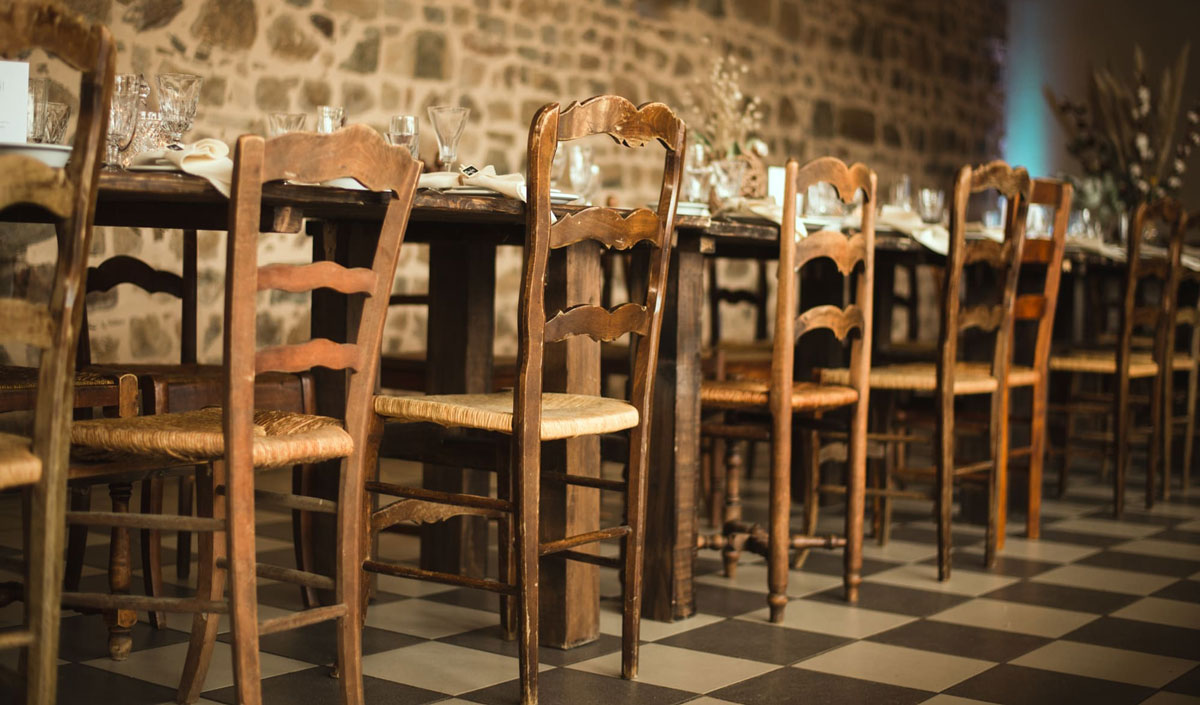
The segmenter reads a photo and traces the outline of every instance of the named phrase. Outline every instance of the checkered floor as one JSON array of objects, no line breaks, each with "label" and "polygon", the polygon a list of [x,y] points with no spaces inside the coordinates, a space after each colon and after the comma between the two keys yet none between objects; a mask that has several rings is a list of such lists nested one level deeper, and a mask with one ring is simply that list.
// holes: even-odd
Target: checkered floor
[{"label": "checkered floor", "polygon": [[[697,615],[679,623],[644,622],[639,681],[619,679],[619,588],[611,571],[602,571],[601,637],[595,643],[569,651],[542,649],[542,703],[598,704],[843,703],[1111,703],[1200,704],[1200,498],[1177,500],[1146,513],[1134,510],[1120,523],[1107,518],[1108,488],[1097,483],[1045,504],[1043,540],[1025,541],[1017,518],[995,571],[980,569],[982,528],[957,522],[955,573],[948,583],[935,582],[933,526],[927,504],[901,505],[890,544],[867,546],[860,605],[851,608],[841,601],[839,553],[814,553],[792,577],[785,624],[766,622],[764,563],[746,558],[732,581],[721,576],[718,553],[698,556]],[[496,596],[462,589],[384,578],[369,612],[364,642],[367,703],[394,705],[425,703],[516,703],[517,696],[515,646],[498,638]],[[186,647],[188,618],[175,616],[164,631],[137,624],[131,658],[117,663],[107,657],[103,618],[66,612],[63,621],[59,704],[154,705],[171,702]],[[263,686],[267,703],[336,703],[335,681],[329,677],[333,632],[328,624],[262,639]],[[203,693],[204,703],[234,702],[228,634],[222,634]],[[282,515],[262,515],[259,550],[265,559],[290,564],[290,526]],[[296,588],[264,582],[258,594],[266,617],[299,607]],[[98,533],[88,553],[85,588],[104,589],[107,543]],[[0,497],[0,544],[19,547],[12,497]],[[415,558],[415,539],[389,535],[386,552],[398,558]],[[764,488],[750,481],[748,513],[761,512]],[[20,617],[17,608],[0,609],[0,627]],[[13,699],[0,689],[0,703]],[[835,528],[836,515],[822,519]]]}]

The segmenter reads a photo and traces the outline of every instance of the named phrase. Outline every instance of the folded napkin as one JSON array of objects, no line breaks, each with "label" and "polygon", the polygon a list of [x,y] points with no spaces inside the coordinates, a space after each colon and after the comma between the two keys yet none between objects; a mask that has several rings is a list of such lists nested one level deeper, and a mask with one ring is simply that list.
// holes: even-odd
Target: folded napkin
[{"label": "folded napkin", "polygon": [[179,149],[166,148],[144,152],[135,156],[131,162],[135,165],[153,165],[165,162],[174,165],[182,171],[208,180],[222,195],[229,197],[231,189],[233,162],[229,157],[229,146],[217,139],[205,138]]},{"label": "folded napkin", "polygon": [[422,174],[419,179],[418,188],[445,189],[459,187],[469,187],[485,189],[525,202],[528,200],[524,174],[519,173],[497,174],[494,165],[487,166],[478,170],[464,164],[459,173],[449,172],[435,172]]},{"label": "folded napkin", "polygon": [[1068,235],[1064,246],[1068,249],[1082,250],[1092,252],[1108,259],[1124,262],[1127,258],[1127,251],[1123,246],[1113,243],[1104,242],[1095,238],[1087,238],[1073,237]]},{"label": "folded napkin", "polygon": [[[776,203],[774,198],[754,199],[739,197],[734,197],[723,203],[716,216],[754,218],[764,219],[782,226],[783,218],[783,211],[782,206]],[[807,232],[801,217],[797,214],[796,223],[796,231],[797,237],[807,237]]]}]

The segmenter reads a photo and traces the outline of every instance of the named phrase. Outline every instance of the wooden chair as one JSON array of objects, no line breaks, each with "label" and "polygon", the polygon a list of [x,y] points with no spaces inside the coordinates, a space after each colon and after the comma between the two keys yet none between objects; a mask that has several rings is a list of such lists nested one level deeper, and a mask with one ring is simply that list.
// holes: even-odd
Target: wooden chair
[{"label": "wooden chair", "polygon": [[[950,576],[951,518],[954,484],[967,478],[985,478],[989,500],[985,564],[992,565],[999,542],[999,491],[1006,480],[1009,446],[1009,388],[1019,386],[1033,386],[1038,374],[1030,367],[1011,367],[1011,346],[1017,286],[1024,246],[1024,229],[1031,182],[1024,168],[1011,168],[1001,161],[975,168],[963,167],[956,178],[950,222],[950,241],[946,264],[937,362],[921,362],[874,366],[870,372],[870,387],[877,392],[933,394],[935,431],[932,439],[917,435],[874,433],[869,438],[889,446],[925,440],[933,440],[935,467],[929,468],[897,467],[888,474],[934,479],[939,551],[938,578],[944,581]],[[962,464],[956,462],[956,400],[962,396],[990,395],[988,459]],[[1004,244],[989,240],[966,241],[966,212],[969,195],[992,188],[1007,198]],[[979,286],[967,287],[967,268],[982,264],[989,266],[997,284],[988,290],[999,294],[995,304],[977,304]],[[975,329],[991,338],[989,361],[972,362],[965,359],[961,334]],[[826,384],[843,384],[850,380],[849,369],[821,369],[819,379]],[[866,491],[871,495],[927,497],[927,493],[893,489],[889,483]],[[819,485],[819,492],[844,492],[840,485]]]},{"label": "wooden chair", "polygon": [[[704,423],[701,434],[731,442],[743,439],[770,440],[772,450],[769,529],[765,530],[741,521],[725,521],[723,534],[705,539],[705,547],[724,548],[727,575],[731,573],[743,548],[767,555],[770,621],[781,622],[786,608],[790,551],[820,546],[845,549],[845,584],[847,601],[856,602],[861,576],[861,552],[870,359],[876,174],[860,163],[850,167],[830,156],[801,165],[793,159],[787,163],[770,379],[716,380],[702,383],[700,395],[702,409],[737,412],[741,422]],[[850,419],[846,525],[844,537],[814,536],[811,526],[805,534],[793,534],[790,527],[793,415],[818,416],[827,411],[849,407]],[[821,181],[834,186],[843,202],[850,203],[861,189],[866,204],[861,232],[848,237],[836,232],[823,230],[798,239],[795,230],[795,194]],[[858,331],[850,344],[849,375],[840,383],[797,381],[793,377],[795,351],[803,335],[821,329],[829,330],[842,342],[851,331]],[[824,258],[832,260],[845,278],[857,274],[854,302],[841,307],[834,305],[807,306],[798,316],[797,272],[807,263]]]},{"label": "wooden chair", "polygon": [[[343,703],[362,703],[359,529],[371,398],[376,381],[383,324],[394,272],[420,168],[405,149],[389,147],[373,129],[356,124],[329,135],[295,133],[264,141],[260,136],[242,136],[237,142],[227,251],[224,358],[225,380],[223,407],[129,419],[101,419],[76,423],[71,438],[78,452],[118,454],[124,467],[206,463],[197,474],[198,517],[85,513],[67,515],[70,521],[95,525],[119,523],[134,528],[199,531],[200,568],[195,598],[176,598],[86,594],[65,594],[64,603],[92,607],[130,606],[143,609],[196,613],[178,697],[182,703],[195,701],[203,684],[216,635],[219,613],[232,611],[234,660],[238,701],[250,705],[262,702],[259,681],[259,636],[330,620],[338,621],[338,662]],[[263,183],[287,178],[312,183],[351,175],[372,191],[391,191],[372,267],[349,269],[327,260],[304,265],[256,265]],[[322,288],[364,296],[353,343],[338,344],[324,339],[255,351],[256,291],[306,292]],[[255,562],[255,502],[336,515],[340,544],[335,577]],[[318,366],[350,372],[344,420],[254,408],[255,376],[273,371],[296,373]],[[254,490],[253,470],[343,459],[338,501]],[[335,603],[258,622],[255,575],[334,592]],[[228,571],[231,599],[222,600]],[[215,541],[216,532],[225,532],[228,542]]]},{"label": "wooden chair", "polygon": [[[1059,352],[1050,357],[1050,369],[1058,373],[1097,375],[1112,382],[1111,406],[1103,402],[1080,403],[1070,399],[1060,409],[1070,415],[1091,414],[1111,418],[1111,441],[1115,448],[1114,497],[1113,514],[1118,518],[1123,514],[1126,476],[1131,453],[1130,437],[1149,438],[1145,502],[1146,508],[1152,507],[1155,497],[1155,482],[1173,435],[1164,420],[1171,418],[1168,402],[1171,398],[1173,371],[1186,372],[1193,365],[1192,356],[1175,353],[1175,310],[1177,293],[1182,276],[1181,253],[1187,218],[1180,204],[1171,198],[1138,205],[1134,214],[1127,250],[1127,266],[1118,339],[1113,347]],[[1168,246],[1164,256],[1150,256],[1145,252],[1147,227],[1155,221],[1165,226]],[[1150,424],[1148,428],[1134,428],[1132,411],[1136,401],[1148,401]],[[1142,331],[1150,331],[1153,337],[1153,349],[1146,352],[1135,347],[1135,336]],[[1132,380],[1146,380],[1151,386],[1149,397],[1137,397],[1131,393]],[[1064,461],[1060,486],[1065,486],[1067,465]]]},{"label": "wooden chair", "polygon": [[[1200,273],[1182,265],[1180,271],[1180,286],[1177,293],[1174,317],[1177,344],[1174,348],[1171,383],[1175,384],[1180,376],[1184,378],[1183,389],[1172,395],[1170,386],[1164,393],[1169,432],[1164,441],[1164,453],[1162,498],[1167,501],[1172,493],[1173,453],[1173,442],[1178,427],[1182,427],[1182,445],[1180,460],[1180,492],[1186,496],[1190,488],[1191,467],[1195,457],[1196,408],[1200,395]],[[1192,212],[1187,218],[1184,230],[1200,229],[1200,213]],[[1189,358],[1187,370],[1180,370],[1179,357]],[[1180,328],[1187,328],[1187,334],[1180,335]]]},{"label": "wooden chair", "polygon": [[27,156],[0,156],[0,210],[25,206],[50,217],[57,231],[59,248],[53,288],[47,305],[20,299],[0,298],[0,342],[30,345],[40,350],[33,427],[29,438],[0,432],[0,489],[21,488],[25,494],[26,555],[25,618],[23,628],[0,634],[0,648],[25,648],[24,701],[31,705],[52,705],[56,700],[57,669],[68,456],[68,436],[71,423],[70,408],[59,402],[72,398],[76,343],[81,326],[83,273],[87,262],[100,166],[103,157],[106,116],[114,77],[116,46],[106,28],[63,11],[55,4],[19,0],[0,7],[0,57],[12,60],[37,47],[46,50],[80,73],[80,109],[70,162],[64,169],[53,169]]},{"label": "wooden chair", "polygon": [[[502,625],[507,636],[517,629],[522,704],[537,703],[539,559],[552,557],[623,569],[624,587],[622,671],[625,678],[636,678],[647,482],[648,434],[667,271],[686,132],[685,124],[662,104],[650,103],[637,107],[618,96],[600,96],[563,108],[553,103],[542,108],[533,119],[529,140],[529,202],[518,333],[518,376],[513,392],[376,398],[375,409],[385,420],[407,424],[430,423],[488,436],[509,446],[510,468],[501,462],[497,498],[405,487],[380,481],[366,484],[369,493],[401,498],[371,513],[370,532],[404,521],[430,522],[465,514],[500,519],[500,576],[498,580],[423,570],[387,562],[373,555],[363,564],[368,571],[484,589],[503,595]],[[559,143],[606,133],[621,145],[632,147],[658,141],[667,149],[657,212],[642,208],[626,214],[606,207],[590,207],[552,222],[549,194],[551,161]],[[608,310],[594,305],[569,306],[546,319],[547,265],[551,251],[573,246],[599,252],[596,244],[622,250],[641,245],[649,259],[645,299]],[[544,392],[543,367],[547,354],[556,355],[554,343],[585,334],[596,340],[610,340],[633,333],[636,351],[629,402],[598,396]],[[620,525],[554,540],[539,540],[539,499],[541,481],[625,493],[625,516]],[[542,442],[612,433],[629,430],[626,481],[541,471]],[[601,556],[578,548],[600,540],[622,539],[623,558]],[[599,351],[594,349],[595,383],[600,380]]]}]

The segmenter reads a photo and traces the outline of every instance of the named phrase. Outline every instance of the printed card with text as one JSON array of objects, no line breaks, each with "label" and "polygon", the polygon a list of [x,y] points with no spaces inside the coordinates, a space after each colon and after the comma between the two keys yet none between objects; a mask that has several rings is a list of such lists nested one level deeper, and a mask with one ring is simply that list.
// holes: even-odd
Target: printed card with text
[{"label": "printed card with text", "polygon": [[26,141],[27,131],[28,90],[29,84],[29,64],[24,62],[0,61],[0,143],[22,143]]}]

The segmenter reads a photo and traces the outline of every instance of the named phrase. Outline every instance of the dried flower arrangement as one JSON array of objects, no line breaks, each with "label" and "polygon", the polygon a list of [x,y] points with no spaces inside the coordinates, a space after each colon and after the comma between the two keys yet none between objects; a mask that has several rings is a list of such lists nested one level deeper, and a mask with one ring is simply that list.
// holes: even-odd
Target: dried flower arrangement
[{"label": "dried flower arrangement", "polygon": [[1087,105],[1055,96],[1048,86],[1044,90],[1046,100],[1068,137],[1067,151],[1079,161],[1086,176],[1098,181],[1101,190],[1109,192],[1104,201],[1116,201],[1128,208],[1145,199],[1177,194],[1181,187],[1191,153],[1200,143],[1200,99],[1184,113],[1184,133],[1178,143],[1173,143],[1180,115],[1180,108],[1190,46],[1184,45],[1174,65],[1164,69],[1160,85],[1156,92],[1146,73],[1144,57],[1140,48],[1135,45],[1133,82],[1124,82],[1105,69],[1093,71]]},{"label": "dried flower arrangement", "polygon": [[[684,95],[684,109],[689,117],[691,134],[706,145],[714,158],[732,158],[747,151],[747,139],[760,128],[763,118],[760,98],[745,96],[739,83],[748,72],[747,65],[731,53],[721,56],[709,51],[709,70],[690,84]],[[705,46],[711,45],[706,39]]]}]

